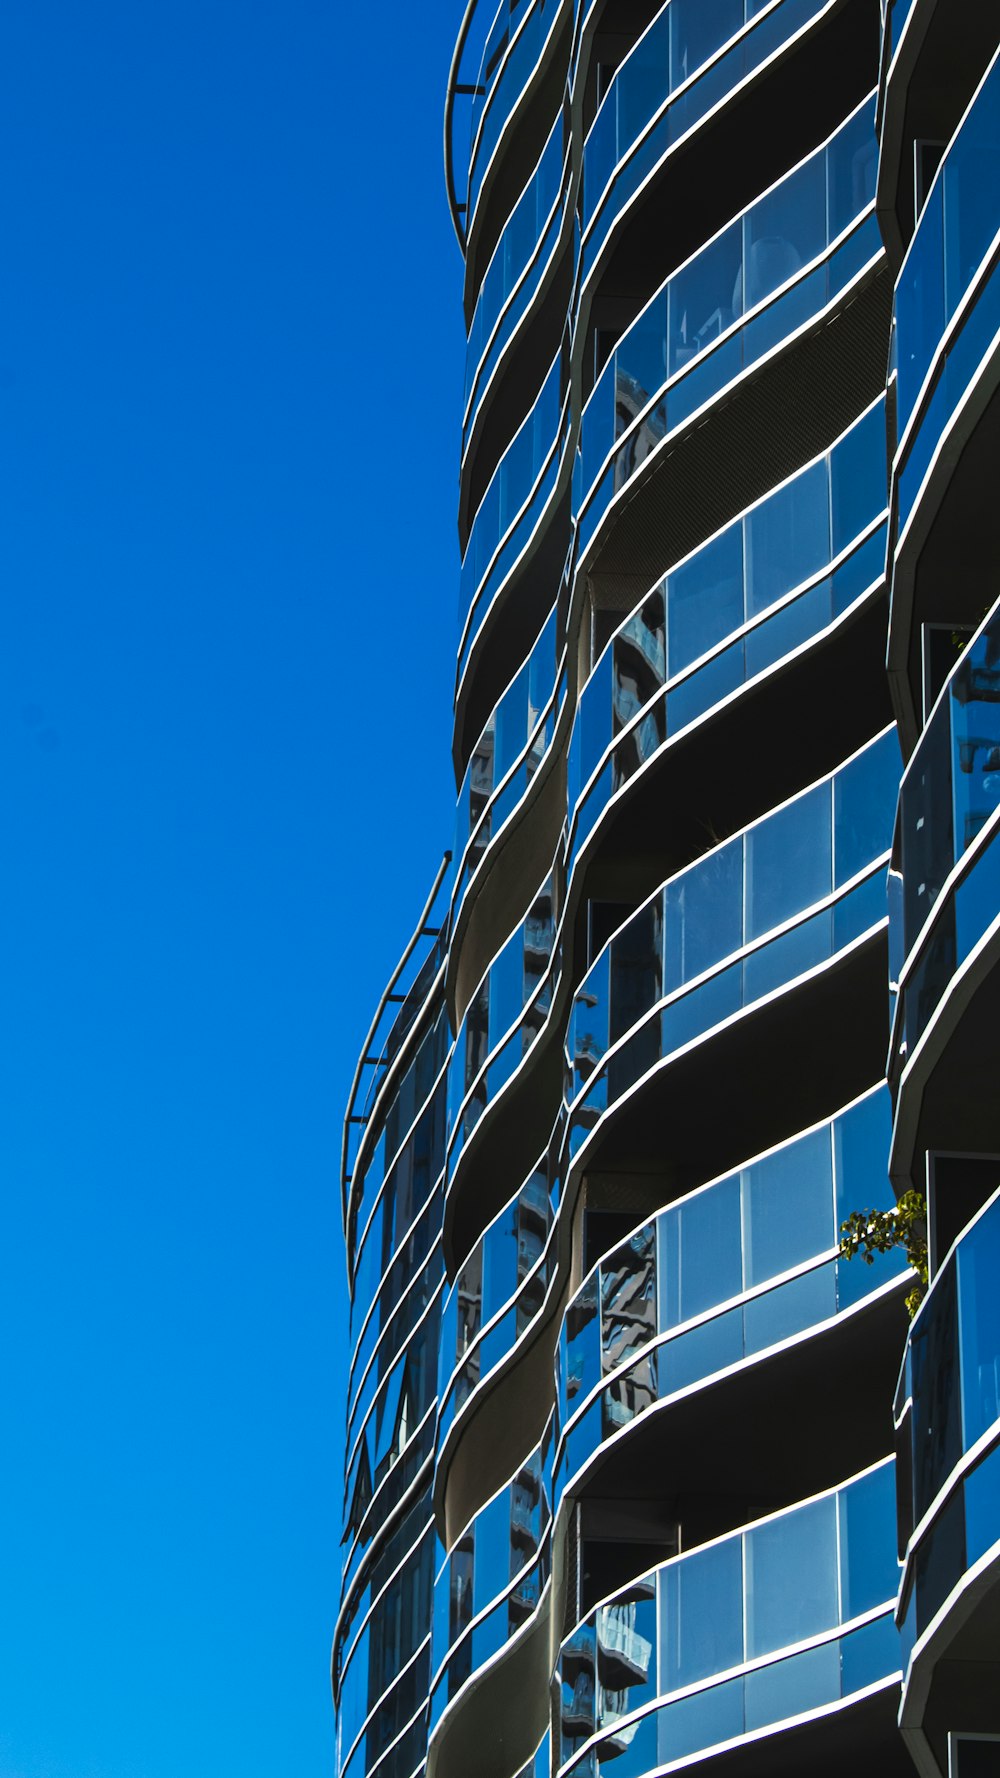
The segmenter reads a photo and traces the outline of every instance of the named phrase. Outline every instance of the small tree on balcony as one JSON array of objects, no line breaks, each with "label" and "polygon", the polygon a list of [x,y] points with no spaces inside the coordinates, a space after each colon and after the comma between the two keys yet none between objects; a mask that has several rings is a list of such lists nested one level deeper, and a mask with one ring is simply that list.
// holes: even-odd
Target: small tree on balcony
[{"label": "small tree on balcony", "polygon": [[928,1259],[925,1195],[911,1188],[903,1194],[891,1210],[867,1210],[852,1213],[840,1226],[840,1252],[848,1261],[860,1254],[866,1264],[873,1265],[875,1255],[902,1247],[918,1281],[906,1295],[905,1302],[909,1318],[913,1319],[926,1292],[928,1280]]}]

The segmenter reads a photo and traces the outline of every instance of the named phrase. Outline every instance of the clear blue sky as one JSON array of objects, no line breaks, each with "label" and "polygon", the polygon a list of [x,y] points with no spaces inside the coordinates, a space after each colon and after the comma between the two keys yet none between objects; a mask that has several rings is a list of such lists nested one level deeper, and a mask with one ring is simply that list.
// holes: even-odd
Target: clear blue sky
[{"label": "clear blue sky", "polygon": [[354,1061],[378,992],[411,927],[452,825],[448,735],[457,596],[454,506],[461,365],[460,263],[444,201],[440,140],[444,83],[462,5],[344,7],[338,0],[14,0],[0,15],[0,730],[4,757],[0,1099],[0,1376],[0,1778],[310,1778],[333,1770],[328,1658],[337,1594],[345,1357],[338,1182],[340,1119]]}]

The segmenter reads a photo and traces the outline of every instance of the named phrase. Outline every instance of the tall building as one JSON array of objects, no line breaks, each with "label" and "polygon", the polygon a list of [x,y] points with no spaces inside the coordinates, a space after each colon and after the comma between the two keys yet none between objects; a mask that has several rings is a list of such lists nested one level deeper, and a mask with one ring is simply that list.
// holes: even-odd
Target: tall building
[{"label": "tall building", "polygon": [[[989,1264],[1000,1237],[993,958],[1000,945],[1000,880],[988,874],[1000,780],[1000,618],[992,616],[1000,317],[990,309],[992,260],[1000,255],[1000,26],[978,1],[755,0],[471,0],[450,72],[445,133],[449,198],[464,257],[468,344],[458,517],[462,556],[454,706],[456,833],[365,1043],[349,1098],[341,1177],[352,1303],[341,1604],[332,1654],[340,1778],[636,1778],[691,1769],[737,1778],[877,1772],[965,1778],[1000,1769],[998,1505],[1000,1328]],[[840,1257],[837,1231],[850,1211],[891,1206],[895,1190],[927,1189],[932,1285],[903,1352],[911,1274],[898,1248],[865,1265]]]},{"label": "tall building", "polygon": [[910,1333],[896,1401],[899,1468],[903,1690],[900,1725],[921,1773],[971,1778],[1000,1771],[1000,1119],[996,1081],[1000,1042],[1000,856],[996,813],[1000,797],[1000,514],[995,493],[1000,446],[1000,20],[993,8],[960,1],[896,0],[886,25],[880,84],[879,209],[895,277],[895,332],[889,402],[893,420],[888,668],[905,762],[894,838],[891,921],[895,1007],[888,1069],[896,1107],[889,1164],[896,1189],[926,1192],[932,1287]]}]

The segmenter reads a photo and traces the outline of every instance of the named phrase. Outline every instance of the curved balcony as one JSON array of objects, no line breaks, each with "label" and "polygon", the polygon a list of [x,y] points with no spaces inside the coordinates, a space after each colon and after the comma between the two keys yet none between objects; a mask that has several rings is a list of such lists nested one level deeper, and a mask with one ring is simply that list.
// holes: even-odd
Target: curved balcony
[{"label": "curved balcony", "polygon": [[814,1721],[815,1739],[796,1745],[797,1770],[830,1770],[823,1755],[838,1736],[830,1710],[877,1691],[887,1694],[868,1750],[883,1771],[905,1770],[906,1755],[893,1748],[900,1651],[892,1614],[897,1576],[892,1541],[894,1506],[892,1459],[842,1486],[663,1564],[599,1606],[561,1646],[561,1765],[563,1778],[599,1778],[605,1770],[622,1778],[676,1770],[743,1741]]},{"label": "curved balcony", "polygon": [[451,852],[445,854],[416,928],[383,993],[359,1057],[345,1115],[341,1160],[342,1209],[347,1237],[349,1271],[353,1273],[359,1190],[355,1183],[361,1149],[371,1145],[371,1128],[379,1122],[379,1099],[399,1073],[404,1050],[434,994],[437,976],[443,969],[446,950],[447,875],[451,860]]},{"label": "curved balcony", "polygon": [[570,1151],[574,1157],[611,1106],[654,1069],[758,1001],[817,969],[885,920],[884,862],[887,858],[887,812],[899,770],[895,732],[890,728],[834,773],[668,881],[611,939],[577,990],[569,1022],[566,1051]]},{"label": "curved balcony", "polygon": [[952,136],[998,43],[995,17],[976,0],[882,0],[883,23],[877,127],[880,135],[878,202],[886,244],[896,266],[911,236],[943,143]]},{"label": "curved balcony", "polygon": [[437,1338],[445,1279],[443,1265],[422,1312],[418,1314],[406,1345],[386,1356],[374,1379],[364,1411],[355,1413],[351,1441],[345,1446],[343,1515],[345,1555],[342,1566],[342,1595],[346,1597],[373,1541],[380,1542],[387,1524],[433,1451],[436,1369],[433,1345]]},{"label": "curved balcony", "polygon": [[494,959],[468,1009],[457,1036],[448,1073],[448,1180],[452,1178],[464,1145],[486,1109],[512,1077],[545,1024],[552,999],[554,969],[558,972],[551,878],[541,888],[526,917]]},{"label": "curved balcony", "polygon": [[[910,1329],[896,1403],[900,1515],[906,1546],[900,1610],[906,1676],[900,1726],[926,1754],[928,1741],[944,1770],[940,1732],[941,1708],[956,1661],[983,1661],[983,1649],[992,1647],[1000,1585],[1000,1315],[996,1283],[1000,1261],[1000,1189],[994,1193],[952,1249],[936,1277]],[[961,1720],[995,1728],[995,1690],[982,1667],[967,1668],[980,1694],[968,1696]]]},{"label": "curved balcony", "polygon": [[[430,1702],[430,1762],[435,1770],[467,1771],[472,1767],[441,1758],[444,1743],[458,1739],[456,1719],[466,1703],[478,1733],[504,1731],[503,1710],[515,1696],[528,1741],[510,1770],[535,1748],[545,1727],[548,1698],[547,1664],[536,1660],[528,1676],[517,1661],[545,1598],[551,1574],[552,1499],[550,1482],[553,1428],[551,1419],[542,1440],[510,1481],[477,1514],[445,1558],[435,1578],[434,1592]],[[490,1693],[501,1692],[500,1722],[491,1721],[497,1707]],[[519,1731],[507,1721],[505,1734],[513,1742]],[[516,1668],[509,1683],[497,1666]]]},{"label": "curved balcony", "polygon": [[[1000,169],[1000,56],[998,52],[940,166],[902,268],[896,291],[897,394],[899,443],[893,468],[892,491],[896,532],[891,594],[888,666],[907,751],[913,745],[921,722],[921,635],[924,622],[976,623],[984,603],[975,586],[977,573],[990,573],[995,554],[994,517],[985,494],[996,453],[1000,414],[1000,350],[995,342],[1000,331],[1000,236],[996,236],[993,170]],[[950,576],[948,565],[960,550],[973,570],[967,582]]]},{"label": "curved balcony", "polygon": [[443,1008],[417,1048],[408,1068],[400,1075],[371,1152],[362,1155],[355,1174],[357,1189],[352,1206],[351,1237],[352,1282],[351,1341],[359,1337],[365,1319],[377,1296],[385,1265],[418,1206],[427,1199],[439,1169],[437,1158],[442,1152],[445,1070],[450,1048],[447,1016]]},{"label": "curved balcony", "polygon": [[461,626],[456,680],[460,688],[473,646],[490,610],[515,567],[533,541],[559,485],[568,432],[568,405],[561,397],[561,354],[557,354],[536,401],[494,472],[476,514],[461,568]]},{"label": "curved balcony", "polygon": [[376,1556],[365,1565],[363,1587],[357,1576],[349,1589],[344,1591],[334,1636],[331,1672],[336,1697],[339,1693],[347,1661],[347,1655],[372,1612],[386,1595],[394,1580],[419,1548],[424,1534],[432,1525],[431,1504],[427,1490],[423,1489],[381,1544]]},{"label": "curved balcony", "polygon": [[[451,914],[451,945],[444,992],[454,1021],[460,1023],[487,964],[506,936],[512,906],[522,903],[547,861],[558,858],[564,815],[565,751],[569,728],[567,656],[564,651],[547,701],[539,710],[535,700],[549,667],[535,673],[535,653],[515,679],[505,708],[494,713],[472,755],[458,801],[459,845],[464,844]],[[551,659],[543,632],[541,653]],[[527,711],[522,696],[527,678]],[[555,623],[547,627],[554,640]]]},{"label": "curved balcony", "polygon": [[884,1255],[865,1271],[837,1258],[839,1224],[858,1202],[881,1201],[890,1196],[883,1169],[890,1114],[884,1087],[878,1087],[837,1115],[671,1205],[598,1262],[563,1315],[557,1366],[561,1436],[557,1473],[557,1496],[576,1486],[610,1439],[648,1411],[758,1357],[774,1351],[880,1293],[907,1270],[900,1252]]},{"label": "curved balcony", "polygon": [[445,1276],[440,1246],[442,1182],[439,1178],[430,1197],[398,1245],[384,1273],[382,1282],[366,1318],[354,1349],[348,1381],[347,1444],[351,1448],[358,1427],[371,1408],[379,1382],[400,1356]]},{"label": "curved balcony", "polygon": [[665,282],[615,348],[584,409],[574,479],[574,507],[579,523],[578,548],[583,556],[611,504],[653,454],[723,392],[824,312],[882,252],[873,206],[876,151],[868,98],[824,145],[726,227]]},{"label": "curved balcony", "polygon": [[501,141],[526,90],[552,42],[565,7],[565,0],[501,0],[486,40],[472,106],[465,236],[467,242],[475,225],[476,214],[485,181]]},{"label": "curved balcony", "polygon": [[898,802],[897,855],[901,865],[892,912],[893,953],[898,967],[898,991],[888,1074],[899,1095],[892,1170],[900,1180],[909,1174],[911,1153],[929,1116],[951,1130],[962,1101],[967,1138],[956,1146],[992,1149],[991,1091],[983,1102],[978,1093],[988,1077],[989,1036],[996,1014],[997,910],[1000,906],[1000,827],[996,813],[1000,798],[1000,726],[995,711],[1000,685],[1000,616],[995,609],[960,659],[943,690],[904,777]]},{"label": "curved balcony", "polygon": [[667,0],[617,71],[588,134],[583,156],[581,283],[585,283],[618,216],[665,155],[725,98],[828,7],[829,0],[784,0],[764,11],[765,0],[726,0],[707,6],[704,0]]},{"label": "curved balcony", "polygon": [[[420,1703],[419,1694],[410,1702],[411,1666],[416,1666],[426,1692],[429,1664],[426,1630],[431,1610],[436,1541],[426,1494],[400,1528],[406,1547],[401,1553],[398,1534],[391,1542],[388,1567],[384,1556],[374,1568],[363,1591],[354,1596],[348,1622],[343,1619],[336,1640],[335,1681],[338,1710],[338,1739],[341,1761],[359,1759],[359,1770],[374,1762]],[[385,1617],[400,1626],[391,1649],[380,1646],[379,1630]],[[361,1745],[367,1735],[369,1743],[360,1759]],[[383,1745],[373,1745],[376,1735]]]},{"label": "curved balcony", "polygon": [[898,527],[901,540],[932,458],[987,354],[1000,324],[1000,281],[993,276],[1000,249],[996,226],[995,183],[1000,166],[1000,54],[998,50],[938,170],[897,283],[895,304],[898,372],[897,390],[899,447],[895,469],[898,492]]},{"label": "curved balcony", "polygon": [[603,652],[580,696],[569,753],[570,844],[567,867],[569,875],[611,801],[663,746],[754,679],[821,636],[884,582],[885,522],[878,510],[879,467],[884,460],[884,398],[880,398],[821,459],[814,461],[676,567],[620,627]]},{"label": "curved balcony", "polygon": [[907,960],[916,947],[954,869],[978,837],[1000,804],[1000,607],[995,606],[978,633],[961,654],[936,703],[916,749],[901,779],[898,810],[898,847],[903,886],[898,939],[899,955]]},{"label": "curved balcony", "polygon": [[565,208],[566,163],[563,140],[563,119],[557,117],[536,168],[514,208],[487,267],[468,334],[462,438],[463,456],[485,393],[499,361],[540,286],[561,234]]},{"label": "curved balcony", "polygon": [[558,1207],[558,1181],[551,1187],[544,1155],[524,1185],[491,1223],[460,1270],[445,1296],[440,1334],[438,1442],[439,1456],[466,1404],[506,1360],[542,1307],[554,1270],[551,1236]]},{"label": "curved balcony", "polygon": [[524,797],[549,748],[565,698],[564,656],[556,672],[557,613],[554,607],[528,658],[507,688],[480,735],[463,778],[456,809],[455,855],[458,861],[451,914],[452,928],[457,923],[468,887],[488,849]]}]

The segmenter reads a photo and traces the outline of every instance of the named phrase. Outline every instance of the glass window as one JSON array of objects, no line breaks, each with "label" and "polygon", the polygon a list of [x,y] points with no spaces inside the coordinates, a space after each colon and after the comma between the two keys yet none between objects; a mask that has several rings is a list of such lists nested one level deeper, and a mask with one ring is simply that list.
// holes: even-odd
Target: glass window
[{"label": "glass window", "polygon": [[959,1304],[962,1368],[963,1448],[968,1449],[1000,1416],[1000,1298],[996,1286],[996,1255],[1000,1230],[1000,1203],[994,1203],[980,1218],[974,1229],[964,1237],[958,1252]]},{"label": "glass window", "polygon": [[746,517],[747,617],[755,616],[824,567],[830,561],[829,482],[826,462],[814,464],[764,501]]},{"label": "glass window", "polygon": [[770,816],[747,834],[747,938],[757,938],[829,894],[831,883],[831,833],[829,784],[822,784]]},{"label": "glass window", "polygon": [[676,1690],[740,1664],[743,1659],[742,1563],[739,1537],[695,1553],[660,1572],[660,1691]]},{"label": "glass window", "polygon": [[600,1270],[601,1293],[602,1353],[603,1371],[607,1374],[618,1369],[656,1334],[655,1228],[650,1225],[633,1236],[602,1262]]},{"label": "glass window", "polygon": [[743,623],[743,557],[741,527],[737,524],[729,527],[688,561],[669,575],[667,582],[667,627],[668,673],[671,679]]},{"label": "glass window", "polygon": [[835,885],[839,887],[890,847],[901,764],[897,733],[892,729],[839,771],[834,781]]},{"label": "glass window", "polygon": [[824,1704],[838,1699],[840,1694],[840,1643],[834,1639],[827,1643],[747,1674],[745,1699],[747,1732],[820,1708]]},{"label": "glass window", "polygon": [[790,1279],[748,1302],[744,1311],[745,1345],[747,1353],[781,1343],[804,1329],[833,1317],[837,1308],[835,1267],[830,1261]]},{"label": "glass window", "polygon": [[741,226],[737,221],[675,274],[669,285],[669,338],[668,375],[673,376],[685,368],[697,354],[713,344],[742,311]]},{"label": "glass window", "polygon": [[662,899],[657,897],[627,923],[611,942],[609,1042],[613,1042],[654,1006],[662,991]]},{"label": "glass window", "polygon": [[882,507],[886,496],[886,434],[884,404],[880,402],[851,429],[836,447],[832,455],[831,480],[833,553],[838,554],[868,525]]},{"label": "glass window", "polygon": [[744,218],[744,306],[747,311],[763,301],[824,250],[826,243],[826,204],[824,156],[815,155],[757,203]]},{"label": "glass window", "polygon": [[847,1622],[882,1603],[895,1600],[899,1582],[899,1571],[895,1556],[896,1536],[896,1486],[894,1465],[888,1464],[841,1491],[838,1503],[840,1521],[841,1621]]},{"label": "glass window", "polygon": [[739,949],[742,943],[742,844],[737,840],[708,856],[667,886],[665,893],[665,951],[664,992],[680,986]]},{"label": "glass window", "polygon": [[745,1279],[747,1286],[756,1285],[816,1255],[834,1243],[831,1143],[829,1126],[824,1126],[742,1171]]},{"label": "glass window", "polygon": [[865,104],[839,133],[827,150],[829,193],[829,239],[834,241],[874,199],[877,168],[877,145],[874,132],[872,110]]},{"label": "glass window", "polygon": [[740,1219],[740,1182],[737,1174],[665,1213],[660,1219],[660,1326],[662,1331],[681,1323],[740,1293],[743,1286]]},{"label": "glass window", "polygon": [[631,422],[661,388],[666,378],[666,342],[665,333],[666,295],[661,292],[638,318],[619,343],[615,351],[615,373],[616,437],[620,437]]},{"label": "glass window", "polygon": [[828,1497],[746,1532],[746,1574],[747,1658],[764,1655],[834,1627],[838,1621],[837,1518],[835,1497]]},{"label": "glass window", "polygon": [[744,1679],[740,1677],[673,1703],[657,1713],[658,1735],[658,1759],[663,1762],[675,1761],[706,1747],[741,1736],[744,1731]]},{"label": "glass window", "polygon": [[743,0],[717,0],[709,7],[704,0],[674,0],[669,9],[670,33],[670,84],[673,89],[686,81],[721,45],[743,26]]},{"label": "glass window", "polygon": [[992,239],[996,225],[995,196],[1000,178],[1000,109],[996,74],[989,79],[957,136],[943,166],[946,311],[949,319],[955,312]]}]

